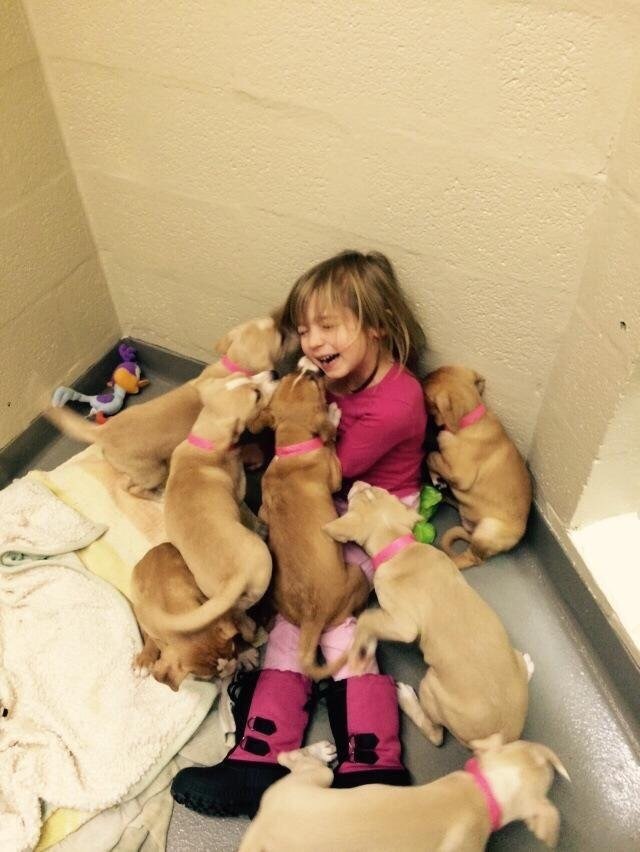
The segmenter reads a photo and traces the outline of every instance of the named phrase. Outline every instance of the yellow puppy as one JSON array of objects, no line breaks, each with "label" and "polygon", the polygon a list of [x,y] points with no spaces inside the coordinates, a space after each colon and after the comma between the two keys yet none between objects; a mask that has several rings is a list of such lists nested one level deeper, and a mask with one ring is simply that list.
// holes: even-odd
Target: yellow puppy
[{"label": "yellow puppy", "polygon": [[521,653],[513,649],[503,626],[494,612],[466,581],[449,557],[437,548],[416,542],[411,532],[420,515],[384,489],[356,481],[349,492],[349,512],[323,528],[339,542],[354,540],[366,550],[375,566],[374,587],[381,609],[367,609],[359,618],[349,663],[352,668],[364,667],[375,652],[378,639],[408,642],[418,639],[428,670],[419,687],[419,701],[411,687],[400,685],[398,696],[400,706],[436,746],[441,744],[445,726],[466,746],[473,740],[500,733],[505,742],[517,739],[522,733],[528,704],[527,665]]},{"label": "yellow puppy", "polygon": [[270,787],[262,798],[260,808],[241,843],[239,852],[388,852],[483,852],[492,831],[517,820],[523,820],[536,837],[550,847],[556,847],[561,817],[547,796],[556,771],[568,780],[568,774],[555,753],[543,744],[521,741],[502,746],[498,737],[474,743],[475,757],[465,765],[465,770],[451,773],[431,783],[415,787],[371,785],[349,789],[329,789],[333,779],[333,772],[325,765],[336,753],[329,743],[318,743],[301,750],[280,753],[278,762],[290,769],[290,773]]},{"label": "yellow puppy", "polygon": [[188,437],[177,447],[172,456],[164,503],[165,528],[170,542],[179,550],[194,578],[196,585],[208,600],[187,612],[170,614],[158,609],[152,612],[154,623],[161,629],[182,633],[200,630],[226,613],[243,613],[264,595],[271,577],[271,557],[265,542],[255,533],[242,524],[239,503],[244,498],[245,478],[236,443],[248,419],[256,414],[268,401],[275,385],[269,372],[250,377],[236,375],[223,379],[198,379],[195,384],[202,403],[202,409]]},{"label": "yellow puppy", "polygon": [[175,692],[188,674],[207,679],[232,675],[238,664],[250,662],[257,664],[258,657],[255,649],[240,650],[239,637],[249,644],[255,637],[255,624],[243,613],[225,613],[211,624],[193,632],[183,634],[165,630],[155,623],[154,613],[159,608],[168,613],[179,613],[191,610],[201,605],[206,599],[197,586],[183,558],[172,544],[166,542],[151,549],[136,565],[132,574],[131,593],[133,607],[145,641],[144,649],[134,659],[134,667],[142,673],[149,671],[157,681],[167,684]]},{"label": "yellow puppy", "polygon": [[[102,425],[89,422],[71,409],[50,407],[43,413],[55,426],[75,440],[99,445],[107,461],[122,474],[121,486],[134,495],[146,498],[155,498],[154,490],[165,483],[168,470],[168,461],[177,445],[186,438],[202,406],[193,380],[150,401],[125,409]],[[229,331],[216,345],[216,351],[223,356],[220,361],[205,368],[199,378],[218,378],[227,376],[239,369],[252,374],[272,369],[281,352],[282,338],[271,316],[246,322]]]},{"label": "yellow puppy", "polygon": [[269,425],[276,433],[276,454],[263,477],[260,516],[269,526],[269,545],[275,557],[273,592],[276,609],[290,622],[300,628],[300,659],[305,672],[317,679],[325,677],[328,669],[315,665],[317,648],[321,633],[328,627],[337,625],[364,606],[369,594],[368,582],[358,566],[344,564],[341,548],[322,530],[322,526],[338,516],[331,495],[341,486],[341,470],[334,446],[336,428],[326,404],[323,379],[308,370],[288,375],[281,380],[269,404],[248,426],[252,432]]},{"label": "yellow puppy", "polygon": [[[427,406],[437,425],[443,427],[438,434],[439,451],[430,453],[427,458],[427,466],[434,481],[443,480],[450,488],[459,510],[462,524],[447,531],[441,539],[442,548],[449,554],[460,569],[478,564],[489,557],[514,547],[524,534],[532,499],[531,479],[523,459],[497,418],[484,404],[481,397],[485,380],[474,371],[465,367],[450,366],[440,368],[427,376],[423,385]],[[455,554],[451,546],[458,538],[469,542],[469,547],[461,554]]]}]

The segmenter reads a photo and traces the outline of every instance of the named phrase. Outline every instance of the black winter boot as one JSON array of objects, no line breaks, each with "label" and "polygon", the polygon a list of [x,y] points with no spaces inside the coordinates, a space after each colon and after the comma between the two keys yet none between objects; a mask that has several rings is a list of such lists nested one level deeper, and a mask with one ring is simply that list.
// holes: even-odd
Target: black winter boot
[{"label": "black winter boot", "polygon": [[401,744],[399,736],[399,715],[395,684],[390,676],[379,674],[367,674],[330,682],[327,693],[327,705],[330,724],[336,746],[339,764],[334,773],[333,787],[343,788],[375,783],[403,786],[411,785],[411,777],[401,761]]},{"label": "black winter boot", "polygon": [[312,685],[309,679],[295,672],[269,669],[242,673],[230,686],[229,693],[233,702],[233,713],[236,723],[236,745],[221,763],[211,767],[190,767],[182,770],[175,776],[171,788],[171,793],[175,801],[202,814],[222,816],[246,815],[253,817],[258,809],[262,795],[271,784],[287,774],[288,770],[276,763],[279,752],[300,748],[308,722]]}]

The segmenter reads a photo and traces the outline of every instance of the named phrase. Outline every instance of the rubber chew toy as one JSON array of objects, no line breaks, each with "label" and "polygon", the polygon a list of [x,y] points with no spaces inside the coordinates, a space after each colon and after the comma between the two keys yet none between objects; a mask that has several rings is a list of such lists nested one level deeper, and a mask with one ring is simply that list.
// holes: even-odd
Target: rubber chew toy
[{"label": "rubber chew toy", "polygon": [[423,519],[416,524],[413,530],[413,533],[417,541],[421,543],[432,544],[436,537],[436,531],[434,525],[429,521],[435,513],[443,498],[442,493],[436,488],[430,485],[426,485],[421,488],[418,510]]}]

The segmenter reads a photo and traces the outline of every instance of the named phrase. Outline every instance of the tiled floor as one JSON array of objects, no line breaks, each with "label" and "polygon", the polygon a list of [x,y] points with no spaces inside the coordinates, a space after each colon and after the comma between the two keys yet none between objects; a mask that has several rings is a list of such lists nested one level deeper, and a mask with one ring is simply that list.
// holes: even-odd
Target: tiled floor
[{"label": "tiled floor", "polygon": [[[527,541],[512,553],[492,559],[489,563],[466,572],[465,576],[502,617],[515,646],[531,654],[537,668],[530,686],[531,697],[525,737],[546,743],[558,753],[572,777],[572,783],[557,778],[549,795],[561,811],[562,823],[559,848],[568,852],[630,852],[640,849],[640,726],[623,718],[610,682],[585,634],[577,626],[546,573],[544,558],[533,541]],[[236,850],[247,820],[204,818],[176,805],[169,833],[168,852],[229,852]],[[440,749],[434,748],[406,718],[402,724],[406,762],[417,783],[424,783],[461,767],[469,754],[449,735]],[[425,668],[416,647],[388,642],[380,650],[382,670],[416,686]],[[544,848],[522,824],[512,824],[493,836],[488,847],[493,850],[534,850]],[[55,443],[33,455],[29,466],[50,469],[81,447],[61,437]],[[325,707],[318,706],[309,735],[309,742],[329,736]],[[139,402],[174,385],[170,378],[151,375],[153,383],[141,396]],[[434,519],[440,532],[454,522],[454,510],[443,508]]]}]

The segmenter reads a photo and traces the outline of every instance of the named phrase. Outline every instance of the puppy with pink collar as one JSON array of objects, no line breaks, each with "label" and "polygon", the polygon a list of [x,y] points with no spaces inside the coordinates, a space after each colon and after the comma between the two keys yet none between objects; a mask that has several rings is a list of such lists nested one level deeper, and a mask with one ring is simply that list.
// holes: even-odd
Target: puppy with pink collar
[{"label": "puppy with pink collar", "polygon": [[513,821],[523,820],[536,837],[550,847],[556,847],[560,824],[559,812],[546,796],[556,771],[568,780],[568,774],[555,753],[544,745],[523,741],[503,745],[499,736],[473,743],[475,754],[461,769],[428,784],[407,788],[377,784],[345,790],[330,788],[334,775],[327,765],[335,755],[335,749],[327,742],[279,755],[278,762],[291,771],[263,795],[260,808],[241,843],[240,852],[331,852],[338,849],[353,852],[423,852],[427,850],[479,852],[485,848],[492,832]]},{"label": "puppy with pink collar", "polygon": [[513,648],[498,616],[467,582],[449,556],[432,546],[416,542],[411,531],[421,515],[384,489],[356,481],[349,493],[348,513],[323,527],[338,542],[355,541],[371,556],[375,571],[373,581],[380,608],[369,609],[360,615],[348,663],[355,670],[366,668],[380,639],[405,642],[418,640],[428,670],[419,687],[419,699],[411,687],[400,683],[398,691],[399,704],[432,743],[441,745],[445,727],[464,745],[499,733],[506,743],[519,739],[523,729],[528,705],[528,665],[522,654]]}]

